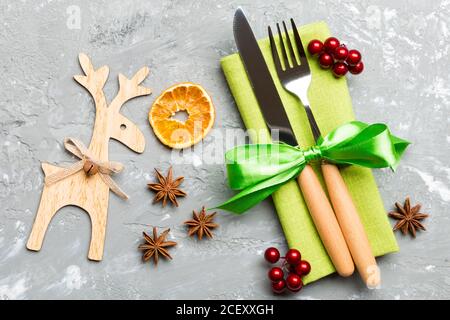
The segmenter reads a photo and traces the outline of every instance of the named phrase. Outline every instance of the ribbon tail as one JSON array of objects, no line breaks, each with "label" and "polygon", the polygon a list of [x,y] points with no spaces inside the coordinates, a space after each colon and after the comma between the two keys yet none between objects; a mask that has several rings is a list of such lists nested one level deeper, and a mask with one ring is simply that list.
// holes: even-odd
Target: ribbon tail
[{"label": "ribbon tail", "polygon": [[237,214],[241,214],[254,206],[269,196],[279,188],[286,182],[298,175],[305,165],[292,168],[278,175],[272,177],[254,185],[246,188],[225,202],[211,209],[223,209]]},{"label": "ribbon tail", "polygon": [[411,143],[411,142],[405,140],[400,138],[393,135],[391,135],[392,142],[394,146],[396,153],[397,157],[397,161],[390,167],[392,170],[393,171],[395,171],[398,165],[403,154]]},{"label": "ribbon tail", "polygon": [[63,168],[56,172],[49,175],[45,177],[45,184],[49,186],[61,180],[65,179],[65,178],[74,174],[78,172],[83,168],[84,162],[85,161],[81,160],[66,168]]},{"label": "ribbon tail", "polygon": [[216,207],[211,209],[221,209],[226,210],[232,212],[236,214],[241,214],[248,210],[269,196],[278,189],[281,185],[276,185],[264,189],[255,191],[252,187],[245,189],[234,196],[225,202]]},{"label": "ribbon tail", "polygon": [[129,198],[127,194],[123,192],[120,188],[109,175],[100,173],[100,176],[104,182],[108,185],[112,192],[113,192],[121,198],[125,200],[128,200]]},{"label": "ribbon tail", "polygon": [[124,167],[121,163],[112,161],[108,162],[98,162],[100,172],[105,174],[109,175],[113,173],[118,173],[122,171]]}]

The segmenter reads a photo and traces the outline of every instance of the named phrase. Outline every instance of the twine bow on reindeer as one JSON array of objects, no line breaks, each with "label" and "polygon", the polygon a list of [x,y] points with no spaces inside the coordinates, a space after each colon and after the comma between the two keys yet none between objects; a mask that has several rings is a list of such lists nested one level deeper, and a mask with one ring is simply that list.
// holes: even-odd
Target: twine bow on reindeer
[{"label": "twine bow on reindeer", "polygon": [[118,162],[109,161],[105,162],[97,160],[86,146],[79,140],[72,138],[65,138],[64,143],[65,149],[77,157],[81,159],[81,160],[68,167],[58,171],[45,177],[45,184],[49,186],[70,176],[82,170],[84,170],[87,175],[92,175],[99,174],[103,181],[110,189],[114,193],[124,200],[128,199],[128,195],[124,193],[111,177],[112,173],[117,173],[123,170],[124,166]]}]

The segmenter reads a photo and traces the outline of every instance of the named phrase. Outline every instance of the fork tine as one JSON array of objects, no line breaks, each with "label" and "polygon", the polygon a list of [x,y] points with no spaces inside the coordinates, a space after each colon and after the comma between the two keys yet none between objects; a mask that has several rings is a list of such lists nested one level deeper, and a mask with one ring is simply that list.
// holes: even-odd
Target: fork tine
[{"label": "fork tine", "polygon": [[307,66],[309,70],[309,65],[306,58],[306,54],[300,37],[298,31],[298,30],[293,19],[291,17],[291,24],[293,29],[294,37],[299,55],[301,65]]},{"label": "fork tine", "polygon": [[284,59],[284,63],[285,69],[289,69],[290,67],[289,60],[288,60],[286,51],[282,34],[280,28],[279,24],[277,22],[277,28],[280,41],[281,48],[282,50],[282,54]]},{"label": "fork tine", "polygon": [[272,31],[270,26],[269,25],[268,30],[272,55],[276,69],[276,70],[278,74],[283,71],[280,61],[277,48],[273,35]]},{"label": "fork tine", "polygon": [[290,54],[289,55],[291,58],[292,64],[295,68],[296,65],[298,65],[294,50],[292,45],[290,37],[287,29],[286,24],[283,20],[282,22],[285,33],[286,41],[288,44],[288,50]]}]

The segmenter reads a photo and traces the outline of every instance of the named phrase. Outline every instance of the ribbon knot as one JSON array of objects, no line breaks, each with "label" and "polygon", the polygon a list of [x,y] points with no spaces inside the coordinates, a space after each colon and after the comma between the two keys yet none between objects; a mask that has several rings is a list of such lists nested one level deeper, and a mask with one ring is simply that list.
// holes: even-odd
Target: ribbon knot
[{"label": "ribbon knot", "polygon": [[98,174],[106,185],[116,194],[123,199],[128,199],[128,197],[114,181],[111,177],[112,174],[117,173],[123,170],[123,166],[120,162],[106,161],[101,161],[95,158],[87,147],[79,140],[72,138],[66,138],[64,141],[64,145],[65,149],[80,159],[79,161],[66,168],[63,168],[45,177],[45,184],[49,186],[70,176],[82,170],[89,176]]},{"label": "ribbon knot", "polygon": [[303,154],[306,162],[308,163],[314,160],[316,160],[321,159],[322,155],[322,153],[319,147],[317,146],[313,146],[303,151]]},{"label": "ribbon knot", "polygon": [[325,136],[319,138],[316,145],[305,150],[282,143],[274,144],[258,144],[238,146],[226,152],[228,181],[231,189],[240,190],[240,192],[216,208],[224,209],[239,214],[246,211],[273,193],[282,185],[295,177],[302,171],[306,164],[314,160],[321,159],[338,164],[352,164],[370,168],[379,168],[388,167],[395,169],[402,155],[410,143],[391,134],[387,126],[383,124],[375,124],[369,125],[362,122],[353,121],[336,128]]}]

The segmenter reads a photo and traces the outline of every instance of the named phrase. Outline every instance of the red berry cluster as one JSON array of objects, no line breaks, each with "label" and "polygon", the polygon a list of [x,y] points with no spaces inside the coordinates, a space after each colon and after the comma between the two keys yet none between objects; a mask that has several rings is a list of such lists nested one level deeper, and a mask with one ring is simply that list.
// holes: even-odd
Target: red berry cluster
[{"label": "red berry cluster", "polygon": [[348,71],[353,74],[359,74],[364,70],[364,66],[360,52],[354,49],[348,50],[345,45],[340,43],[338,39],[334,37],[327,38],[324,43],[317,39],[311,40],[308,46],[308,50],[311,55],[317,55],[321,68],[328,69],[332,68],[333,74],[337,77],[341,77],[347,74]]},{"label": "red berry cluster", "polygon": [[[284,292],[286,288],[293,292],[297,292],[301,290],[303,286],[302,277],[306,275],[310,272],[311,268],[310,264],[306,261],[301,259],[301,253],[295,249],[289,249],[285,257],[281,257],[284,260],[281,267],[272,267],[269,271],[268,276],[272,283],[272,290],[277,294]],[[266,249],[264,257],[270,263],[274,264],[280,260],[280,253],[278,249],[271,247]],[[288,274],[285,279],[285,270]]]}]

